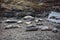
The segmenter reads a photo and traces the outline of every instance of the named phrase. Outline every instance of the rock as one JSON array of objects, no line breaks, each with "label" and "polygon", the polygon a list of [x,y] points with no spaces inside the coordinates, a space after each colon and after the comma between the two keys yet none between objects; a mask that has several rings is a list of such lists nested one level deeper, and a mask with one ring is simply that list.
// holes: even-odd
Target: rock
[{"label": "rock", "polygon": [[35,18],[31,16],[25,16],[24,19],[26,19],[24,20],[31,19],[31,20]]},{"label": "rock", "polygon": [[31,25],[29,25],[25,28],[30,28],[35,27],[37,26]]},{"label": "rock", "polygon": [[44,20],[40,18],[39,21],[43,21]]},{"label": "rock", "polygon": [[33,22],[30,21],[26,21],[28,22],[25,22],[25,24],[29,25]]},{"label": "rock", "polygon": [[47,26],[42,26],[41,29],[41,31],[51,31],[53,29],[51,29]]},{"label": "rock", "polygon": [[39,29],[37,27],[33,25],[30,25],[26,27],[26,31],[37,31]]},{"label": "rock", "polygon": [[54,26],[58,29],[60,29],[60,25],[58,25]]},{"label": "rock", "polygon": [[52,32],[57,33],[58,31],[58,29],[57,28],[54,28],[53,27]]},{"label": "rock", "polygon": [[13,25],[9,25],[5,27],[5,29],[9,29],[16,28],[21,28],[21,26],[12,24]]},{"label": "rock", "polygon": [[16,22],[19,24],[20,22],[21,24],[24,23],[20,20]]},{"label": "rock", "polygon": [[34,26],[28,26],[27,28],[26,26],[26,31],[37,31],[39,29]]},{"label": "rock", "polygon": [[44,24],[40,23],[42,22],[35,24],[40,26]]},{"label": "rock", "polygon": [[41,19],[36,19],[35,22],[38,22],[36,23],[41,22],[44,20],[40,18]]},{"label": "rock", "polygon": [[35,20],[36,23],[38,23],[38,20]]},{"label": "rock", "polygon": [[[48,17],[47,20],[51,21],[51,22],[59,24],[60,22],[60,13],[52,11],[51,12]],[[58,17],[57,18],[57,16],[58,16]]]},{"label": "rock", "polygon": [[32,26],[34,24],[29,24],[31,25],[26,25],[28,26]]},{"label": "rock", "polygon": [[8,20],[4,20],[3,22],[8,23],[17,23],[17,20],[13,20],[7,19]]},{"label": "rock", "polygon": [[26,31],[37,31],[39,29],[37,28],[30,28],[26,29]]}]

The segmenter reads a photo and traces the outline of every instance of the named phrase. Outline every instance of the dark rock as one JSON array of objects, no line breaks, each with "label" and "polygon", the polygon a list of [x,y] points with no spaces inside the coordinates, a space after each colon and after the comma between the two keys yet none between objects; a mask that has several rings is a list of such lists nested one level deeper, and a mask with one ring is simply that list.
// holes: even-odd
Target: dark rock
[{"label": "dark rock", "polygon": [[6,21],[8,22],[4,22],[7,23],[18,23],[15,21]]},{"label": "dark rock", "polygon": [[37,28],[31,27],[33,28],[27,28],[26,31],[37,31],[39,29]]},{"label": "dark rock", "polygon": [[60,24],[55,24],[57,25],[54,25],[55,28],[60,29]]},{"label": "dark rock", "polygon": [[52,32],[57,33],[58,31],[58,29],[57,28],[54,28],[53,27]]},{"label": "dark rock", "polygon": [[11,19],[4,20],[3,22],[8,23],[17,23],[17,20],[14,19],[14,21],[11,17]]}]

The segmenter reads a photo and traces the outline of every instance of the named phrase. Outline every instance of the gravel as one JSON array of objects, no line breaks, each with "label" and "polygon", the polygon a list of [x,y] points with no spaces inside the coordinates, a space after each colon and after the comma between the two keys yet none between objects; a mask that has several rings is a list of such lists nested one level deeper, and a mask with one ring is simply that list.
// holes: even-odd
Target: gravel
[{"label": "gravel", "polygon": [[[18,24],[19,25],[23,26],[22,27],[22,28],[9,29],[4,29],[4,27],[7,27],[5,26],[9,24],[6,23],[0,23],[0,40],[60,40],[60,30],[59,28],[57,33],[53,33],[52,31],[42,31],[40,30],[36,31],[32,31],[26,32],[25,30],[27,25],[23,24],[25,23],[21,24]],[[53,28],[53,23],[48,22],[46,21],[47,22],[42,22],[43,24],[52,28]],[[37,28],[36,22],[35,24],[33,20],[33,26],[34,24]],[[17,25],[17,24],[17,23],[14,24]],[[24,20],[22,20],[23,21],[24,23]],[[5,24],[6,25],[4,25],[4,24]]]}]

